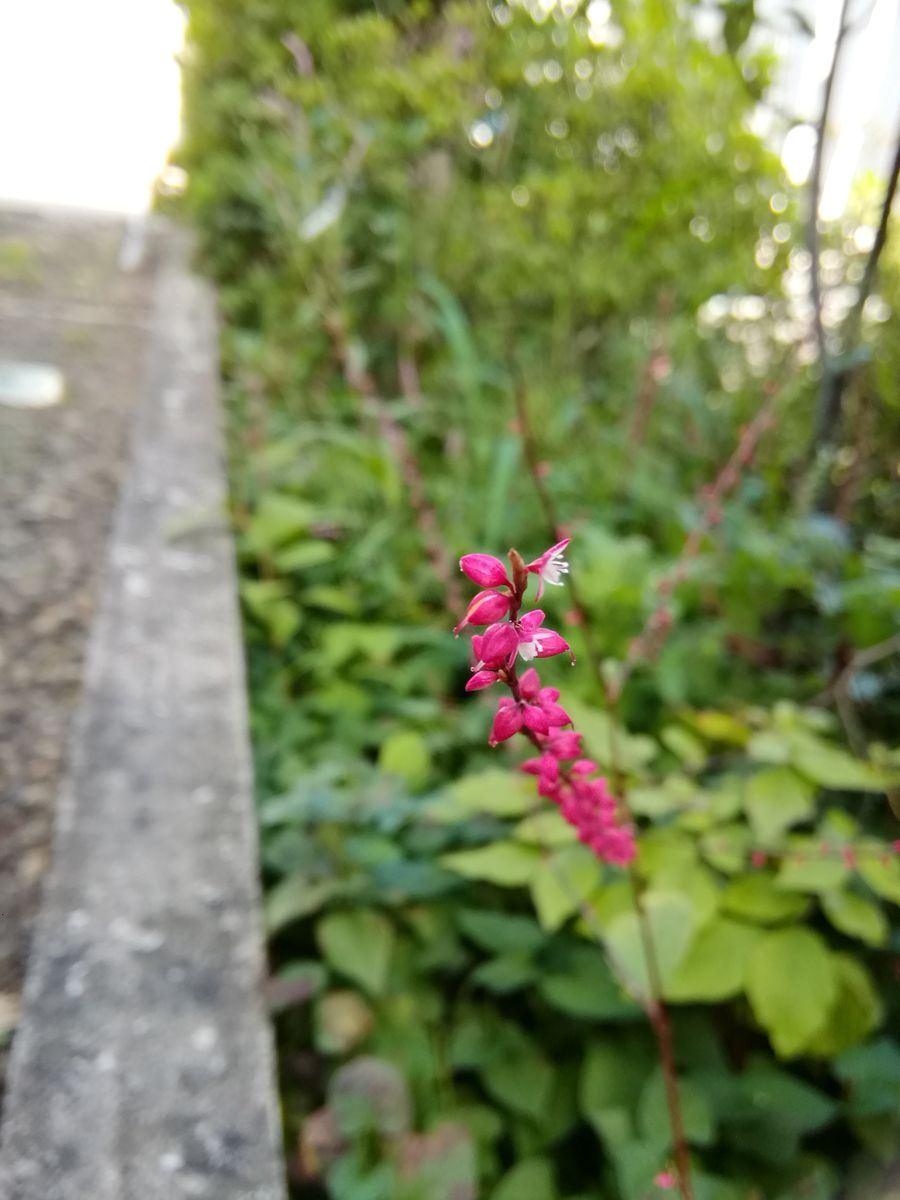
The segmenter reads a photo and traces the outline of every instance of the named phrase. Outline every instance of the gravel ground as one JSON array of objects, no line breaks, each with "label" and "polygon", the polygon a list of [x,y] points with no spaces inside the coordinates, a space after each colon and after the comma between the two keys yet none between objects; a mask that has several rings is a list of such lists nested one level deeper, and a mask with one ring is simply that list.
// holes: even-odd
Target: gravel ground
[{"label": "gravel ground", "polygon": [[47,862],[54,803],[78,696],[85,643],[107,558],[107,542],[122,470],[131,413],[141,386],[154,259],[154,237],[140,268],[125,272],[119,263],[124,227],[121,219],[73,214],[42,214],[0,209],[0,359],[46,363],[60,368],[67,391],[61,405],[39,410],[0,406],[0,904],[0,1094],[9,1034],[15,1025],[31,927]]}]

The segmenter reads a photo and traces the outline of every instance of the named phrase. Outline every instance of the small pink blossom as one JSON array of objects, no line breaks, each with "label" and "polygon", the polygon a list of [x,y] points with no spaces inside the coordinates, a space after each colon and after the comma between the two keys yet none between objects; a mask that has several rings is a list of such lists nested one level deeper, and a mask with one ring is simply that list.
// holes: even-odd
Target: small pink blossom
[{"label": "small pink blossom", "polygon": [[531,700],[537,697],[541,689],[540,680],[538,673],[535,668],[528,668],[523,673],[519,679],[519,690],[520,694],[523,698]]},{"label": "small pink blossom", "polygon": [[588,759],[579,759],[570,766],[570,772],[574,775],[588,775],[593,773],[599,769],[598,764],[592,760]]},{"label": "small pink blossom", "polygon": [[499,702],[488,741],[490,746],[496,746],[499,742],[507,740],[523,728],[523,717],[519,705],[510,697],[502,697]]},{"label": "small pink blossom", "polygon": [[525,614],[515,623],[518,634],[518,653],[526,662],[537,658],[553,656],[570,650],[569,644],[555,631],[542,628],[545,614],[540,610],[534,610]]},{"label": "small pink blossom", "polygon": [[519,679],[519,694],[522,699],[537,703],[545,714],[551,727],[556,727],[571,724],[571,719],[564,709],[556,703],[559,697],[559,691],[555,688],[542,688],[537,671],[533,668],[528,668]]},{"label": "small pink blossom", "polygon": [[569,572],[569,564],[562,556],[571,539],[566,538],[551,547],[531,563],[526,565],[526,572],[538,574],[538,583],[537,600],[541,599],[545,584],[561,587],[564,581],[561,576]]},{"label": "small pink blossom", "polygon": [[488,625],[502,619],[509,611],[511,603],[510,596],[501,592],[492,590],[482,590],[472,599],[462,620],[453,630],[455,637],[467,625]]},{"label": "small pink blossom", "polygon": [[669,1190],[675,1187],[677,1181],[673,1172],[669,1171],[660,1171],[654,1178],[655,1185],[661,1189]]},{"label": "small pink blossom", "polygon": [[465,691],[473,691],[482,689],[490,686],[499,680],[500,676],[498,672],[489,670],[479,670],[472,675],[465,687]]},{"label": "small pink blossom", "polygon": [[537,758],[529,759],[521,765],[521,770],[526,773],[536,775],[538,779],[538,792],[543,796],[553,798],[556,793],[560,775],[559,761],[551,755],[546,753]]},{"label": "small pink blossom", "polygon": [[493,556],[479,553],[466,554],[459,560],[461,569],[470,579],[481,587],[488,588],[501,586],[512,587],[505,568],[501,560]]},{"label": "small pink blossom", "polygon": [[547,748],[552,755],[561,761],[577,758],[581,752],[582,735],[574,731],[566,731],[555,734],[551,739]]},{"label": "small pink blossom", "polygon": [[476,671],[485,668],[494,669],[508,665],[515,655],[519,640],[514,626],[506,621],[489,626],[483,635],[475,635],[472,640],[473,649],[477,662]]}]

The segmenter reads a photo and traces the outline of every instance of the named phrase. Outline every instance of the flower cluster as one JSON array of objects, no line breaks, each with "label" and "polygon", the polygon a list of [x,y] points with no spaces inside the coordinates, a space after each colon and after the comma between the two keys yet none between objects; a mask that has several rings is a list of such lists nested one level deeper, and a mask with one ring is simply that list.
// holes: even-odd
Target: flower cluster
[{"label": "flower cluster", "polygon": [[454,632],[457,636],[466,625],[487,627],[472,639],[474,663],[466,691],[481,690],[500,682],[511,693],[500,698],[488,741],[492,747],[522,732],[538,750],[538,756],[523,763],[521,770],[537,776],[539,793],[556,803],[564,819],[575,828],[580,841],[606,862],[624,866],[635,856],[633,830],[618,821],[619,806],[604,777],[597,776],[598,764],[582,755],[582,735],[570,728],[571,719],[559,702],[559,690],[542,686],[537,670],[529,666],[520,677],[517,672],[518,657],[527,662],[572,651],[560,633],[545,627],[542,610],[520,611],[531,574],[537,576],[539,600],[546,584],[560,586],[569,567],[563,556],[570,539],[564,539],[527,565],[515,549],[509,552],[510,572],[499,559],[487,554],[467,554],[460,559],[460,569],[480,588]]}]

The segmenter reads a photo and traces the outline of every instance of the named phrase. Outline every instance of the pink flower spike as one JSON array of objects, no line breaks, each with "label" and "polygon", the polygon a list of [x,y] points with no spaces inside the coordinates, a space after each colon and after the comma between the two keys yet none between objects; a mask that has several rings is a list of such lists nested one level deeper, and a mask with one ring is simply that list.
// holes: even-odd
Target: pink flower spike
[{"label": "pink flower spike", "polygon": [[545,583],[561,587],[564,581],[561,576],[569,572],[569,564],[562,556],[571,539],[565,538],[547,550],[535,560],[526,566],[526,571],[537,574],[539,578],[538,583],[537,600],[541,598]]},{"label": "pink flower spike", "polygon": [[495,557],[487,554],[474,553],[463,556],[459,561],[461,570],[474,582],[482,587],[493,587],[504,586],[512,588],[502,561]]},{"label": "pink flower spike", "polygon": [[507,740],[522,729],[523,723],[523,717],[520,707],[508,697],[504,697],[500,701],[494,720],[488,743],[492,747],[496,746],[499,742]]},{"label": "pink flower spike", "polygon": [[661,1171],[654,1177],[654,1184],[661,1189],[665,1190],[669,1190],[676,1186],[676,1178],[673,1172],[667,1171]]},{"label": "pink flower spike", "polygon": [[475,651],[479,661],[476,670],[485,667],[494,669],[506,665],[515,654],[518,641],[518,636],[514,627],[508,621],[490,625],[480,639],[478,647]]},{"label": "pink flower spike", "polygon": [[511,601],[509,596],[497,591],[489,590],[484,590],[476,594],[470,603],[463,619],[453,630],[455,637],[467,624],[476,625],[488,625],[499,620],[508,613]]},{"label": "pink flower spike", "polygon": [[482,689],[490,686],[500,678],[498,672],[487,670],[481,670],[474,673],[465,686],[465,691],[473,691]]}]

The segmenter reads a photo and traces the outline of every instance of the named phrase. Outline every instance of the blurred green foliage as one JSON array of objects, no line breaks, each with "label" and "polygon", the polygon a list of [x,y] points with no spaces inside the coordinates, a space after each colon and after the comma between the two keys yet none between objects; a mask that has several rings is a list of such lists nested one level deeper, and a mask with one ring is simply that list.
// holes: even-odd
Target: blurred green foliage
[{"label": "blurred green foliage", "polygon": [[[825,269],[836,349],[859,356],[837,452],[808,464],[816,382],[807,351],[802,204],[751,127],[772,63],[747,49],[753,4],[727,3],[721,43],[697,36],[691,8],[650,0],[553,6],[389,0],[189,0],[184,164],[202,264],[217,281],[270,930],[279,986],[295,997],[281,1018],[286,1115],[297,1194],[348,1200],[440,1200],[470,1193],[501,1200],[641,1200],[671,1153],[661,1078],[640,1001],[646,983],[627,883],[593,863],[514,771],[515,755],[487,749],[488,702],[462,696],[468,652],[449,635],[459,577],[444,570],[460,553],[516,545],[530,558],[552,540],[527,467],[518,410],[525,404],[545,486],[574,538],[570,558],[601,655],[612,671],[659,602],[658,587],[701,517],[700,486],[714,478],[773,382],[776,421],[670,600],[675,625],[658,656],[630,678],[615,739],[643,832],[639,862],[672,1006],[698,1200],[833,1197],[840,1177],[861,1197],[898,1143],[900,1076],[893,980],[900,868],[883,848],[896,826],[884,799],[900,769],[887,745],[900,708],[896,660],[876,653],[854,670],[854,653],[896,636],[900,580],[897,329],[900,275],[889,258],[857,344],[841,344],[841,299],[861,276],[877,191],[861,189],[853,218],[827,231]],[[595,755],[608,768],[611,724],[562,591],[545,603],[580,655],[579,667],[547,666]],[[836,682],[856,754],[828,711]]]}]

